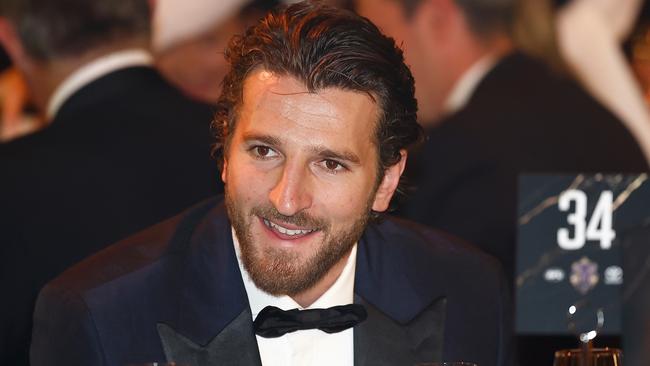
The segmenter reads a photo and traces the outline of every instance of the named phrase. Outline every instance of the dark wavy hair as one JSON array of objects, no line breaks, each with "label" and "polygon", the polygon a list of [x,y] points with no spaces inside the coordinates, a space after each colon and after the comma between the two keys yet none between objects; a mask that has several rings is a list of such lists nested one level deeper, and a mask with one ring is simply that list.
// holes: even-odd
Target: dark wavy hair
[{"label": "dark wavy hair", "polygon": [[324,5],[309,0],[269,14],[257,24],[249,28],[244,36],[237,36],[232,39],[224,55],[232,68],[224,79],[222,93],[217,104],[213,127],[217,140],[214,151],[221,165],[237,121],[238,108],[242,105],[244,81],[251,71],[260,68],[281,76],[290,76],[302,81],[310,92],[317,92],[322,89],[334,87],[352,91],[367,93],[380,107],[380,116],[375,128],[376,144],[379,156],[378,181],[382,178],[386,168],[399,162],[401,158],[400,151],[421,140],[423,133],[416,119],[417,103],[414,94],[414,81],[410,71],[404,63],[402,51],[396,47],[394,40],[383,35],[373,23],[349,11]]}]

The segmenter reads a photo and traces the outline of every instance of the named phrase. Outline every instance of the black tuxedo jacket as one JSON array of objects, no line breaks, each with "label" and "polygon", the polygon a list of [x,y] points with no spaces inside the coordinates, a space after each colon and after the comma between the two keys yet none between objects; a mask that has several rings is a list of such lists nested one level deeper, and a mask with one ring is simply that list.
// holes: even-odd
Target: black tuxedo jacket
[{"label": "black tuxedo jacket", "polygon": [[116,241],[176,214],[191,205],[213,195],[220,190],[217,165],[210,157],[211,139],[209,129],[212,112],[211,107],[192,102],[163,80],[157,72],[147,67],[132,67],[113,72],[83,87],[65,102],[49,127],[30,136],[0,146],[0,282],[3,293],[0,315],[0,365],[27,365],[32,315],[37,294],[43,285],[74,263]]},{"label": "black tuxedo jacket", "polygon": [[508,274],[513,275],[515,255],[517,176],[523,173],[638,172],[648,170],[648,165],[636,142],[621,122],[573,82],[556,74],[540,63],[522,54],[515,53],[501,60],[481,81],[465,107],[442,121],[439,127],[429,130],[428,139],[421,149],[410,155],[406,174],[416,188],[401,207],[400,214],[410,219],[452,233],[478,246],[501,261]]},{"label": "black tuxedo jacket", "polygon": [[[44,288],[38,300],[31,352],[33,365],[116,365],[167,360],[190,365],[261,365],[252,323],[251,314],[232,242],[231,227],[222,204],[215,200],[211,200],[105,250],[73,267]],[[452,360],[474,361],[483,366],[507,365],[509,360],[510,318],[506,289],[495,261],[476,250],[410,223],[390,219],[368,227],[359,243],[355,279],[355,302],[366,305],[370,317],[354,329],[354,365],[414,365],[417,361]]]}]

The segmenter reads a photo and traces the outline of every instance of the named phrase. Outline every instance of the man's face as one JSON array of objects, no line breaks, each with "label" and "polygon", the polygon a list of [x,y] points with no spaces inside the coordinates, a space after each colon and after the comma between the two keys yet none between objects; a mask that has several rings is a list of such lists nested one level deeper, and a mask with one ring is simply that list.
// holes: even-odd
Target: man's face
[{"label": "man's face", "polygon": [[225,183],[228,213],[240,243],[244,266],[257,286],[272,294],[298,294],[312,287],[336,265],[346,260],[352,246],[359,238],[367,222],[370,209],[385,210],[394,189],[388,195],[377,180],[378,154],[374,133],[379,112],[374,102],[366,94],[332,88],[309,94],[303,84],[292,77],[275,75],[259,69],[249,75],[245,81],[243,101],[233,135],[225,156],[222,178]]}]

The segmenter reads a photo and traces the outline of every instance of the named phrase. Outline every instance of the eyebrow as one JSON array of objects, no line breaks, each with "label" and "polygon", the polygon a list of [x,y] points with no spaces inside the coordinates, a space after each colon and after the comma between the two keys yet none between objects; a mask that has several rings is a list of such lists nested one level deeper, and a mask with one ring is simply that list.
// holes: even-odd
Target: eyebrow
[{"label": "eyebrow", "polygon": [[243,135],[243,139],[245,142],[258,141],[275,147],[281,145],[282,143],[280,138],[274,136],[254,133],[246,133]]},{"label": "eyebrow", "polygon": [[[361,160],[358,155],[350,151],[336,151],[325,147],[321,145],[310,146],[309,150],[313,153],[325,159],[333,159],[345,161],[355,164],[360,164]],[[246,133],[243,137],[244,141],[249,143],[253,141],[258,141],[273,147],[277,147],[282,145],[282,139],[275,136],[263,134],[251,133]]]},{"label": "eyebrow", "polygon": [[322,157],[328,159],[332,159],[346,161],[355,164],[360,164],[360,159],[357,155],[352,152],[348,151],[343,151],[339,152],[320,146],[315,146],[311,148],[312,152],[313,152]]}]

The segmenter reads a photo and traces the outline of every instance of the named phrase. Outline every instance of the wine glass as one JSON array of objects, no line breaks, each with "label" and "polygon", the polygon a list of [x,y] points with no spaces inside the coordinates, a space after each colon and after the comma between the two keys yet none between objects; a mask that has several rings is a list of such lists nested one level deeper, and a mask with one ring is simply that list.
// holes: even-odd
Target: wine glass
[{"label": "wine glass", "polygon": [[554,366],[622,366],[622,352],[614,348],[593,348],[593,341],[603,327],[605,319],[603,308],[596,308],[596,323],[594,328],[588,327],[585,329],[586,324],[580,324],[576,315],[580,309],[584,314],[589,305],[587,300],[584,299],[569,307],[567,315],[569,323],[568,328],[577,335],[580,342],[581,348],[577,349],[562,350],[555,352]]},{"label": "wine glass", "polygon": [[566,350],[562,350],[555,352],[555,357],[554,366],[622,366],[622,353],[619,349],[611,348],[596,348],[587,353],[580,349]]}]

